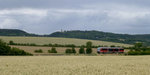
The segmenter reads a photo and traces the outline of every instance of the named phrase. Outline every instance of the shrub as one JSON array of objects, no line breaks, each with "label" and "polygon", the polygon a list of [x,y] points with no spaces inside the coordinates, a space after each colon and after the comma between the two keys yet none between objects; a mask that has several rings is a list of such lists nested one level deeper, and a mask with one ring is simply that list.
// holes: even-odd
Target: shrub
[{"label": "shrub", "polygon": [[128,55],[141,55],[141,52],[139,51],[130,51],[129,50]]},{"label": "shrub", "polygon": [[65,53],[70,54],[68,53],[72,53],[72,50],[70,49],[66,49]]},{"label": "shrub", "polygon": [[115,45],[111,45],[110,47],[117,47]]},{"label": "shrub", "polygon": [[145,55],[150,55],[150,51],[144,51],[140,54]]},{"label": "shrub", "polygon": [[38,50],[33,51],[36,53],[43,53],[42,49],[38,49]]},{"label": "shrub", "polygon": [[147,51],[132,51],[132,50],[128,52],[128,55],[150,55],[150,51],[149,50]]},{"label": "shrub", "polygon": [[54,48],[53,46],[51,50],[48,50],[49,53],[57,53],[56,48]]}]

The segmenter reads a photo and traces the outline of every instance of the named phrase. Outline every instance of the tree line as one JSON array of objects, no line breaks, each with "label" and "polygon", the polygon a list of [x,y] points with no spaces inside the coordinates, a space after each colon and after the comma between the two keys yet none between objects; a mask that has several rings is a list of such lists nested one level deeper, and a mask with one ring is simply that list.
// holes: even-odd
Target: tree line
[{"label": "tree line", "polygon": [[[74,47],[78,48],[82,47],[86,47],[86,45],[76,46],[78,45],[72,44],[64,44],[66,45],[58,44],[50,44],[52,43],[42,45],[38,45],[34,43],[15,43],[15,42],[11,40],[11,42],[10,40],[8,44],[11,45],[25,46],[39,46],[52,47]],[[121,47],[121,46],[117,46],[113,45],[109,46],[105,45],[96,45],[98,46],[93,45],[90,47],[94,48],[103,47]],[[125,47],[122,46],[124,49]]]}]

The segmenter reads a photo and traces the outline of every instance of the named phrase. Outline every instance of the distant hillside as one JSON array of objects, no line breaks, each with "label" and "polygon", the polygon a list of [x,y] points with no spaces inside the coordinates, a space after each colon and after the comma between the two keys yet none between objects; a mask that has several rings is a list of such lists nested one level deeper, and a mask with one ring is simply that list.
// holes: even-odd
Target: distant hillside
[{"label": "distant hillside", "polygon": [[0,36],[32,36],[47,37],[58,37],[73,38],[83,39],[96,40],[107,41],[111,42],[115,42],[129,44],[133,44],[137,42],[142,42],[146,45],[150,45],[150,34],[133,35],[125,34],[117,34],[108,32],[96,31],[82,31],[78,30],[72,31],[56,32],[53,33],[49,35],[41,35],[31,34],[21,30],[15,29],[0,29]]},{"label": "distant hillside", "polygon": [[22,30],[14,29],[0,29],[0,36],[37,36],[39,35],[31,34],[30,34]]},{"label": "distant hillside", "polygon": [[142,42],[146,45],[150,45],[150,36],[149,34],[137,35],[122,34],[118,34],[105,32],[97,31],[81,31],[77,30],[79,31],[72,31],[58,32],[53,33],[48,36],[51,37],[59,37],[74,38],[86,39],[97,40],[108,41],[113,42],[124,43],[129,44],[133,44],[137,42]]}]

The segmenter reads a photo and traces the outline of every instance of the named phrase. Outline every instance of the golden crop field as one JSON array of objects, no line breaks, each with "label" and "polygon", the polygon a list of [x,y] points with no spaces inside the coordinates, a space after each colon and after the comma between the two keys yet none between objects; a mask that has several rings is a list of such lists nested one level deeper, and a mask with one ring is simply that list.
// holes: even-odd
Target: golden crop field
[{"label": "golden crop field", "polygon": [[85,45],[86,43],[86,42],[90,41],[94,44],[92,45],[104,45],[109,46],[113,45],[120,46],[129,47],[127,46],[131,46],[133,45],[126,44],[116,43],[103,41],[91,40],[80,39],[68,38],[63,38],[49,37],[12,37],[8,36],[10,37],[4,36],[0,36],[0,39],[4,40],[5,42],[9,42],[11,40],[15,42],[16,43],[34,43],[40,45],[52,43],[53,44],[63,44],[61,45],[68,44],[74,44],[78,46],[81,45]]},{"label": "golden crop field", "polygon": [[0,56],[0,75],[149,75],[150,73],[150,56]]}]

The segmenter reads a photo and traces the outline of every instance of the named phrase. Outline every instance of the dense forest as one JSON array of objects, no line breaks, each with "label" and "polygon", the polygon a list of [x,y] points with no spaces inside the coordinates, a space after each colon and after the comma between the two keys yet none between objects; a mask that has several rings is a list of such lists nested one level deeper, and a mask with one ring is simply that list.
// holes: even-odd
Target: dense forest
[{"label": "dense forest", "polygon": [[55,32],[51,34],[47,35],[43,35],[31,34],[21,30],[15,29],[0,29],[0,36],[32,36],[47,37],[58,37],[73,38],[86,39],[95,40],[99,40],[106,41],[115,42],[129,44],[133,44],[137,42],[141,42],[145,45],[150,45],[150,34],[143,34],[137,35],[123,34],[119,34],[107,32],[97,31],[83,31],[77,30],[71,31]]}]

